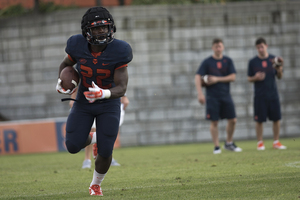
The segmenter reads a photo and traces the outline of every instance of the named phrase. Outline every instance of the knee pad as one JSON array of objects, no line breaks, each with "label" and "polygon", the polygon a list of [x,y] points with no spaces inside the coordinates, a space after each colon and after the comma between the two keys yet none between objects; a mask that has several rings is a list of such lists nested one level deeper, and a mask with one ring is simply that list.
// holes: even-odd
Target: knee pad
[{"label": "knee pad", "polygon": [[68,151],[68,152],[72,154],[78,153],[81,149],[81,148],[77,146],[68,140],[67,139],[65,143]]}]

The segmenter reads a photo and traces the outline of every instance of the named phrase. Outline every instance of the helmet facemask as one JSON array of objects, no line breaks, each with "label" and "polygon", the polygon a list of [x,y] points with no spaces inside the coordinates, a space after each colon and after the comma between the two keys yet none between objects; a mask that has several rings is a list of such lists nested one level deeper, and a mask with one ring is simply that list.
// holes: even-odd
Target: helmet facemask
[{"label": "helmet facemask", "polygon": [[[95,45],[105,45],[113,41],[114,38],[114,34],[113,23],[106,20],[99,20],[94,22],[93,22],[89,25],[85,27],[86,38],[90,44]],[[105,25],[106,26],[108,31],[106,33],[100,34],[93,34],[92,28],[103,27],[103,29]]]}]

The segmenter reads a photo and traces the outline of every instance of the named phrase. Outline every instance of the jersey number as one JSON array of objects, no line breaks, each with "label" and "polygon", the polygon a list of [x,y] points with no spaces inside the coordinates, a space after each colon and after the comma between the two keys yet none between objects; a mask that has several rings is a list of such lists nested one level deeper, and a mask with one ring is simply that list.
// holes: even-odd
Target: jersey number
[{"label": "jersey number", "polygon": [[[105,89],[111,88],[112,84],[111,83],[107,85],[103,85],[103,84],[102,80],[107,78],[110,77],[111,73],[112,72],[108,69],[97,69],[97,74],[100,74],[96,76],[96,83],[100,88]],[[93,75],[93,70],[89,67],[82,65],[80,66],[82,78],[82,84],[86,87],[92,87],[92,85],[88,84],[86,81],[87,78],[91,78]]]}]

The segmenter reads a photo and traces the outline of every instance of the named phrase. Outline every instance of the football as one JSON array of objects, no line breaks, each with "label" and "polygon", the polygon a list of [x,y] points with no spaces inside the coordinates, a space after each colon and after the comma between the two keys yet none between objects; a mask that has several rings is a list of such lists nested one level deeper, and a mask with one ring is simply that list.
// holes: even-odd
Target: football
[{"label": "football", "polygon": [[76,87],[78,86],[79,80],[79,75],[77,71],[71,66],[67,66],[61,71],[60,75],[60,79],[62,80],[61,84],[62,88],[64,88],[66,90],[70,89],[71,91]]},{"label": "football", "polygon": [[206,75],[202,77],[201,80],[201,86],[203,87],[207,87],[208,85],[207,84],[209,76],[210,75]]},{"label": "football", "polygon": [[273,67],[278,67],[283,65],[283,59],[280,57],[275,57],[272,62],[273,63]]}]

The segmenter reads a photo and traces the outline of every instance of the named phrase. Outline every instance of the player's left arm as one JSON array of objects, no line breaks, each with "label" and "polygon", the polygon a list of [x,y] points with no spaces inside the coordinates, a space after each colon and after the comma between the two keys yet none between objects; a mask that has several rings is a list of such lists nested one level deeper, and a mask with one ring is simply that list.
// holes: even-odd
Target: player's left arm
[{"label": "player's left arm", "polygon": [[111,97],[109,98],[118,98],[124,96],[125,92],[126,94],[128,79],[128,74],[127,67],[121,67],[123,68],[116,69],[114,73],[114,79],[115,87],[111,88],[110,87]]},{"label": "player's left arm", "polygon": [[233,74],[230,74],[226,76],[210,76],[209,81],[210,86],[212,84],[214,84],[220,82],[226,83],[227,82],[234,82],[236,78],[236,74],[235,73],[231,73]]},{"label": "player's left arm", "polygon": [[274,69],[277,71],[276,75],[278,79],[281,79],[283,75],[283,66],[279,66]]}]

